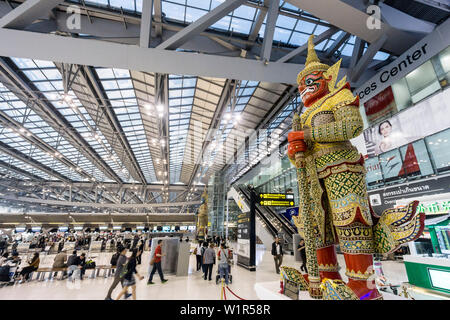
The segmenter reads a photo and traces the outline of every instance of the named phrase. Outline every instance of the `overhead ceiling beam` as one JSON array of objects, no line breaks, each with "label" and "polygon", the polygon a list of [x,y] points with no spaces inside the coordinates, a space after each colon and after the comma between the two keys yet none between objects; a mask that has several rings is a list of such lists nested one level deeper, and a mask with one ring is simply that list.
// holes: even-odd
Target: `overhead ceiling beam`
[{"label": "overhead ceiling beam", "polygon": [[276,23],[278,16],[279,0],[271,0],[268,11],[267,15],[267,21],[264,36],[263,44],[261,50],[261,59],[265,62],[270,60],[271,52],[273,44],[273,40],[275,29]]},{"label": "overhead ceiling beam", "polygon": [[352,53],[352,55],[349,68],[351,71],[356,65],[356,64],[363,54],[365,43],[364,41],[359,38],[356,38]]},{"label": "overhead ceiling beam", "polygon": [[[98,186],[108,190],[116,191],[122,188],[124,190],[146,190],[154,192],[161,191],[162,184],[146,184],[148,185],[129,183],[119,183],[105,182],[101,183],[87,182],[73,182],[69,183],[50,181],[44,181],[41,183],[36,183],[33,185],[44,185],[50,187],[64,187],[71,186],[74,188],[79,188],[92,189]],[[169,187],[171,192],[181,192],[186,191],[188,186],[184,184],[171,184],[167,186]],[[23,183],[29,183],[29,181],[23,181]],[[0,178],[0,182],[2,181]]]},{"label": "overhead ceiling beam", "polygon": [[193,37],[206,29],[210,26],[247,1],[248,0],[227,0],[192,23],[156,47],[158,49],[163,49],[172,50],[176,49],[181,45],[186,42]]},{"label": "overhead ceiling beam", "polygon": [[448,0],[413,0],[416,2],[424,4],[447,12],[450,12],[450,5]]},{"label": "overhead ceiling beam", "polygon": [[[291,84],[295,83],[297,72],[305,67],[300,64],[289,64],[272,62],[265,66],[262,62],[234,57],[229,57],[153,49],[94,40],[82,39],[8,29],[0,29],[0,39],[9,45],[0,46],[0,56],[19,57],[85,65],[91,65],[99,67],[118,68],[148,72],[157,72],[171,74],[182,74],[200,76],[237,79]],[[39,42],[39,46],[34,45]]]},{"label": "overhead ceiling beam", "polygon": [[140,46],[145,48],[149,48],[151,43],[152,24],[153,6],[153,0],[143,0],[142,14],[141,18],[140,37]]},{"label": "overhead ceiling beam", "polygon": [[75,202],[54,200],[42,199],[38,199],[26,197],[18,197],[7,195],[0,195],[0,199],[12,200],[15,201],[35,203],[60,206],[84,207],[103,208],[126,209],[149,208],[172,207],[177,207],[187,205],[196,205],[201,203],[201,201],[180,202],[166,203],[142,203],[138,204],[134,203],[128,204],[106,203],[84,202]]},{"label": "overhead ceiling beam", "polygon": [[[287,62],[296,56],[301,54],[307,51],[308,47],[308,46],[307,42],[305,44],[293,50],[281,58],[276,61],[276,62],[280,62],[282,63]],[[319,35],[315,37],[314,37],[313,41],[315,45],[316,45],[325,40],[331,37],[331,36],[339,31],[340,30],[334,27],[332,27],[327,30],[323,32]]]},{"label": "overhead ceiling beam", "polygon": [[431,32],[435,29],[436,25],[434,23],[420,19],[419,19],[399,10],[383,3],[379,3],[380,8],[382,17],[384,22],[395,28],[401,29],[408,32],[414,32],[418,33],[427,34]]},{"label": "overhead ceiling beam", "polygon": [[366,68],[373,60],[373,58],[387,40],[387,35],[382,35],[379,39],[370,45],[369,46],[364,54],[353,69],[352,69],[350,77],[351,82],[357,82]]},{"label": "overhead ceiling beam", "polygon": [[317,17],[326,21],[337,27],[362,39],[371,44],[377,40],[384,34],[388,35],[388,40],[384,44],[383,48],[397,55],[401,54],[417,42],[423,36],[393,28],[385,23],[380,21],[380,27],[371,29],[367,28],[367,23],[373,19],[371,16],[339,0],[286,0],[286,2],[310,13]]},{"label": "overhead ceiling beam", "polygon": [[162,27],[162,11],[161,0],[154,0],[154,4],[153,2],[154,8],[154,16],[155,22],[158,22],[155,25],[155,34],[157,37],[161,37],[162,35],[163,28]]},{"label": "overhead ceiling beam", "polygon": [[351,35],[349,33],[343,32],[338,36],[338,37],[331,45],[326,51],[325,56],[327,58],[329,58],[333,56],[333,55],[344,43],[346,41],[350,38]]},{"label": "overhead ceiling beam", "polygon": [[28,0],[16,8],[0,19],[0,28],[18,28],[16,29],[24,28],[39,18],[44,15],[49,15],[50,11],[65,0]]},{"label": "overhead ceiling beam", "polygon": [[[259,32],[266,17],[268,9],[264,7],[260,7],[258,10],[258,13],[254,22],[252,25],[249,35],[249,40],[251,41],[255,41],[259,34]],[[268,0],[264,0],[264,6],[266,6],[268,2]]]}]

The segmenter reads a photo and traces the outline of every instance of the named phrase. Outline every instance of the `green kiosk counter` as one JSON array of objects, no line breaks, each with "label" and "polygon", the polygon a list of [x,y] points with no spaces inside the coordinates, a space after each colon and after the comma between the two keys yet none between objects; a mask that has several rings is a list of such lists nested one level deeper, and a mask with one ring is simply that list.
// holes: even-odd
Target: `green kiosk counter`
[{"label": "green kiosk counter", "polygon": [[441,298],[446,299],[450,299],[450,259],[448,258],[416,256],[410,255],[405,255],[403,258],[404,263],[407,273],[409,284],[421,288],[426,289],[425,292],[430,293],[440,293]]}]

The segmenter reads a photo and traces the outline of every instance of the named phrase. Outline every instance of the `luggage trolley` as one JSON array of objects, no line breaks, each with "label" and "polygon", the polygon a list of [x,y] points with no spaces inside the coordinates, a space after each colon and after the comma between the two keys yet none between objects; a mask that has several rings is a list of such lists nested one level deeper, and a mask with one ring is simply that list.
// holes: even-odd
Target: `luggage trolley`
[{"label": "luggage trolley", "polygon": [[[231,258],[230,258],[229,262],[230,261],[228,273],[228,278],[230,285],[232,282],[232,277],[233,279],[231,272],[231,265],[234,264],[234,259],[233,250],[229,249]],[[219,269],[217,266],[216,283],[217,284],[221,283],[220,282],[220,276]]]}]

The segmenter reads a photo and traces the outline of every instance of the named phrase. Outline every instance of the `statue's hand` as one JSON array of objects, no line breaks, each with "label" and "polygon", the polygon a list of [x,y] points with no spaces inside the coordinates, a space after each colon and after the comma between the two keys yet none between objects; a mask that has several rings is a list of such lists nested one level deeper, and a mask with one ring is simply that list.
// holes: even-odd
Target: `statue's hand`
[{"label": "statue's hand", "polygon": [[307,146],[304,140],[304,132],[302,131],[293,131],[288,134],[288,139],[289,143],[288,150],[287,152],[290,159],[294,159],[295,158],[295,154],[299,152],[303,152],[307,150]]}]

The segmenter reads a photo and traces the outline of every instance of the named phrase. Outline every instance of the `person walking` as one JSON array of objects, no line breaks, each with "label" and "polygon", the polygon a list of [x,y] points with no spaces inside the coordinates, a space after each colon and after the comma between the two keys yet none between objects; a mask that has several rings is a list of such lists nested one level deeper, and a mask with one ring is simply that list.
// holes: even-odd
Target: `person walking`
[{"label": "person walking", "polygon": [[30,273],[31,273],[39,268],[40,261],[39,254],[38,252],[35,252],[32,259],[29,262],[29,266],[23,268],[21,272],[20,273],[21,279],[19,283],[22,283],[24,280],[27,281]]},{"label": "person walking", "polygon": [[272,243],[272,247],[271,254],[272,254],[274,258],[275,264],[276,273],[279,274],[280,272],[279,266],[280,267],[281,266],[283,259],[283,250],[281,245],[280,240],[277,236],[275,239],[275,242]]},{"label": "person walking", "polygon": [[301,264],[300,270],[306,272],[304,273],[308,273],[306,265],[307,258],[306,257],[305,243],[304,239],[301,239],[299,243],[298,248],[297,250],[299,251],[302,261],[302,266]]},{"label": "person walking", "polygon": [[138,265],[140,265],[142,261],[142,256],[144,249],[144,241],[142,240],[140,240],[140,243],[138,247],[137,262]]},{"label": "person walking", "polygon": [[153,267],[147,284],[154,284],[153,279],[153,277],[156,271],[157,270],[161,280],[161,283],[164,283],[168,281],[168,280],[164,278],[161,265],[161,258],[166,255],[162,253],[163,240],[158,240],[158,244],[155,250],[155,252],[153,258],[152,257],[153,263]]},{"label": "person walking", "polygon": [[195,250],[196,258],[196,263],[197,261],[196,267],[198,272],[202,266],[202,256],[201,252],[202,248],[202,241],[199,241]]},{"label": "person walking", "polygon": [[[124,269],[126,266],[126,272],[123,277],[123,288],[122,290],[116,299],[117,300],[119,300],[123,295],[127,293],[129,287],[131,287],[133,300],[136,300],[136,282],[134,274],[138,275],[137,276],[140,280],[144,279],[144,277],[140,275],[136,269],[137,262],[136,259],[138,251],[138,250],[139,249],[136,248],[132,249],[132,254],[128,260],[127,264],[123,266]],[[125,269],[124,270],[120,273],[124,273]]]},{"label": "person walking", "polygon": [[[111,297],[113,291],[117,286],[120,282],[122,286],[122,290],[124,287],[124,277],[122,277],[122,272],[123,268],[127,261],[127,256],[126,258],[127,249],[123,247],[121,252],[119,252],[119,256],[116,263],[116,271],[114,277],[113,283],[111,285],[109,289],[106,297],[105,300],[113,300]],[[132,294],[129,294],[127,290],[125,293],[125,299],[129,298]]]},{"label": "person walking", "polygon": [[221,245],[220,249],[218,253],[218,266],[220,277],[225,279],[225,284],[228,285],[229,283],[229,273],[231,264],[230,263],[230,253],[229,249],[226,249],[224,243],[221,243]]},{"label": "person walking", "polygon": [[203,256],[204,273],[204,280],[208,280],[211,281],[213,265],[215,264],[215,254],[214,245],[211,241],[209,248],[206,249]]},{"label": "person walking", "polygon": [[4,251],[6,251],[7,243],[6,239],[3,237],[1,237],[0,240],[0,255],[3,255]]},{"label": "person walking", "polygon": [[201,256],[202,268],[202,272],[205,273],[206,273],[205,267],[206,269],[206,267],[204,263],[204,256],[205,252],[208,247],[208,242],[204,241],[201,250]]}]

